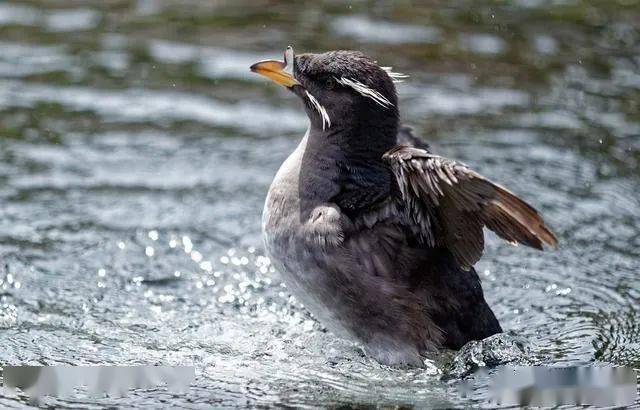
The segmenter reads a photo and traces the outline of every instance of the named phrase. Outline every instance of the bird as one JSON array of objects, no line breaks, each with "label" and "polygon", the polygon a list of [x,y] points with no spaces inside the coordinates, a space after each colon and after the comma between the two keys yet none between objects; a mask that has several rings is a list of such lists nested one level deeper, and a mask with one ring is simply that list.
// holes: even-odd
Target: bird
[{"label": "bird", "polygon": [[298,145],[279,168],[267,193],[262,216],[263,240],[267,255],[294,296],[329,330],[360,345],[366,355],[384,365],[423,367],[425,355],[445,349],[457,350],[471,340],[480,340],[503,331],[498,320],[485,300],[479,277],[473,266],[482,257],[485,227],[512,244],[521,244],[538,249],[557,246],[557,238],[534,208],[502,186],[484,177],[461,162],[438,155],[407,126],[401,125],[395,83],[407,76],[381,65],[360,51],[340,50],[296,55],[291,45],[284,51],[284,60],[263,60],[252,65],[249,69],[284,87],[300,98],[308,118],[308,128]]}]

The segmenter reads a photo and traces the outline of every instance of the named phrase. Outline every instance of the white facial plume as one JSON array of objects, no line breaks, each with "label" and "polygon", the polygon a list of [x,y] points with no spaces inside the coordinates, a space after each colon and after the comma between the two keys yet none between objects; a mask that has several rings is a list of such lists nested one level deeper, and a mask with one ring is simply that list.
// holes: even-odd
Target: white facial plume
[{"label": "white facial plume", "polygon": [[323,130],[330,127],[331,123],[330,118],[326,110],[318,101],[312,94],[305,90],[307,97],[311,103],[321,116],[322,120],[322,126]]},{"label": "white facial plume", "polygon": [[343,85],[350,87],[363,96],[371,99],[381,106],[387,108],[393,105],[389,100],[377,91],[360,82],[359,81],[344,77],[339,78],[335,78],[337,82]]},{"label": "white facial plume", "polygon": [[385,71],[386,71],[388,75],[392,80],[395,83],[399,83],[405,81],[403,80],[409,77],[409,76],[405,74],[399,72],[395,72],[393,71],[393,67],[387,66],[383,66],[385,67],[380,67]]}]

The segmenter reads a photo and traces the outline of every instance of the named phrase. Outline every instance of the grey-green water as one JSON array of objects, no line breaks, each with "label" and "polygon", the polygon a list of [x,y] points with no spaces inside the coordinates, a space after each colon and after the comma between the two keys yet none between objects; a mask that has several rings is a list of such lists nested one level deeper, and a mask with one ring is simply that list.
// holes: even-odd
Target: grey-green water
[{"label": "grey-green water", "polygon": [[[640,46],[640,2],[632,0],[587,1],[563,0],[383,2],[293,2],[117,0],[0,1],[0,364],[195,364],[197,380],[189,395],[173,397],[162,390],[134,392],[126,399],[45,399],[46,406],[211,406],[385,404],[448,407],[487,405],[487,387],[480,384],[464,397],[457,381],[440,382],[441,363],[413,371],[385,368],[364,357],[359,349],[326,333],[289,295],[262,252],[259,215],[270,179],[306,129],[306,119],[296,97],[248,71],[248,65],[263,58],[278,57],[289,43],[299,51],[358,48],[411,77],[399,87],[402,117],[441,154],[461,160],[512,189],[540,209],[560,238],[560,250],[547,253],[508,246],[490,235],[484,259],[478,265],[487,298],[505,329],[528,342],[532,364],[610,363],[640,368]],[[0,395],[0,407],[28,406],[25,396]]]}]

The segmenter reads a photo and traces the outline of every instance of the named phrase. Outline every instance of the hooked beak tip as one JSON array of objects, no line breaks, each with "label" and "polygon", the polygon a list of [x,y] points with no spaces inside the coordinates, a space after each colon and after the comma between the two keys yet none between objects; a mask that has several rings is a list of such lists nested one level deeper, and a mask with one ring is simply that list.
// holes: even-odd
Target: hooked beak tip
[{"label": "hooked beak tip", "polygon": [[257,70],[259,66],[260,63],[255,63],[253,64],[249,67],[251,72],[257,72]]}]

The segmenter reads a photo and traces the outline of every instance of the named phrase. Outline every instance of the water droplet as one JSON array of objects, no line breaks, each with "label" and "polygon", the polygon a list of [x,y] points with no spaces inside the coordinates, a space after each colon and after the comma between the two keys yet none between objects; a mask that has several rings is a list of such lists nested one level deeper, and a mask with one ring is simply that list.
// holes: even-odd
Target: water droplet
[{"label": "water droplet", "polygon": [[313,330],[314,322],[311,320],[305,320],[303,323],[303,329],[305,332],[309,332]]},{"label": "water droplet", "polygon": [[199,263],[203,258],[202,254],[201,253],[197,251],[193,251],[192,253],[191,251],[191,258],[194,262]]},{"label": "water droplet", "polygon": [[184,249],[185,253],[191,253],[193,246],[191,239],[187,236],[183,236],[182,239]]},{"label": "water droplet", "polygon": [[154,230],[152,230],[148,232],[148,236],[151,240],[155,241],[158,240],[159,236],[158,231]]}]

